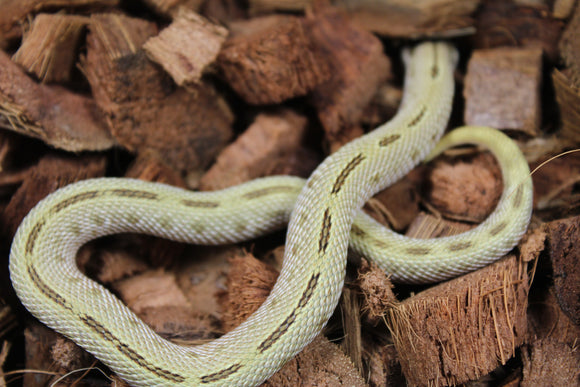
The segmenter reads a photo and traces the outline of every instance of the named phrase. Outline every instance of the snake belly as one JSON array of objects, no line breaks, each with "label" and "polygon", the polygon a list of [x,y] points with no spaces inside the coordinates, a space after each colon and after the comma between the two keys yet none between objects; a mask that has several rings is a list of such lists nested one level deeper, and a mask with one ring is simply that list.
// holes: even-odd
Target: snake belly
[{"label": "snake belly", "polygon": [[[428,155],[443,133],[451,109],[453,93],[453,73],[457,58],[456,50],[446,43],[423,43],[405,53],[406,71],[404,97],[398,113],[390,122],[345,146],[324,161],[304,184],[303,180],[290,177],[276,177],[261,179],[218,192],[192,193],[174,187],[128,179],[94,179],[67,186],[41,201],[23,221],[17,232],[11,249],[10,270],[13,286],[26,308],[43,323],[68,337],[93,354],[131,384],[137,386],[256,385],[264,381],[301,350],[322,330],[337,304],[344,279],[349,232],[355,215],[357,228],[351,233],[356,248],[380,261],[396,245],[400,254],[383,265],[390,272],[401,271],[400,279],[409,282],[435,281],[484,265],[513,246],[525,230],[531,209],[531,183],[515,184],[528,167],[518,151],[500,146],[496,142],[512,143],[502,133],[480,127],[480,139],[465,128],[437,149],[436,153],[458,142],[473,142],[488,145],[500,161],[506,190],[494,214],[471,234],[465,233],[442,242],[432,253],[450,256],[440,271],[437,260],[421,264],[426,257],[411,250],[417,241],[400,241],[397,234],[386,232],[387,249],[381,250],[376,236],[377,225],[358,210],[372,194],[397,180]],[[283,226],[289,217],[289,222],[283,267],[277,282],[264,304],[246,321],[234,330],[207,344],[186,348],[161,338],[104,287],[84,276],[75,265],[75,252],[86,242],[100,236],[124,232],[140,232],[180,241],[204,244],[220,244],[248,239]],[[489,237],[495,240],[497,246],[494,257],[478,258]],[[453,263],[455,254],[471,256],[469,263]],[[518,172],[506,182],[506,173],[513,168]]]}]

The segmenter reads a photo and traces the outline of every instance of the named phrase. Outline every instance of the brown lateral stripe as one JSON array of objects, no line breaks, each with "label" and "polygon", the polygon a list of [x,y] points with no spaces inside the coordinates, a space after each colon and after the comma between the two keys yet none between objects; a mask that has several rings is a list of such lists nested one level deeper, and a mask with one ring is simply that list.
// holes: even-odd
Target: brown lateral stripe
[{"label": "brown lateral stripe", "polygon": [[455,252],[463,250],[470,248],[473,244],[471,241],[467,241],[465,242],[460,242],[452,244],[448,246],[448,250],[451,252]]},{"label": "brown lateral stripe", "polygon": [[344,184],[345,181],[348,176],[365,158],[362,154],[359,154],[353,158],[346,166],[337,177],[331,192],[333,194],[338,193]]},{"label": "brown lateral stripe", "polygon": [[41,280],[38,274],[35,269],[30,265],[27,270],[30,277],[35,286],[47,297],[56,303],[64,308],[72,311],[72,307],[67,303],[65,299],[52,289],[45,283]]},{"label": "brown lateral stripe", "polygon": [[296,318],[296,313],[297,309],[294,309],[292,312],[273,333],[257,347],[260,352],[263,352],[269,348],[281,337],[286,333],[289,328],[294,322]]},{"label": "brown lateral stripe", "polygon": [[106,340],[114,344],[119,351],[140,366],[146,369],[152,373],[160,377],[175,383],[181,383],[186,379],[182,376],[155,366],[146,361],[144,358],[118,339],[106,328],[92,317],[85,315],[80,315],[80,319],[90,328]]},{"label": "brown lateral stripe", "polygon": [[427,107],[423,106],[419,113],[415,117],[408,125],[410,127],[416,126],[421,120],[425,114],[426,112],[426,108]]},{"label": "brown lateral stripe", "polygon": [[55,214],[68,207],[79,202],[97,197],[103,192],[101,191],[89,191],[74,195],[60,202],[54,206],[51,210],[52,213]]},{"label": "brown lateral stripe", "polygon": [[45,225],[45,221],[41,220],[35,224],[28,236],[27,241],[25,247],[25,252],[26,254],[30,254],[32,253],[37,239],[41,229]]},{"label": "brown lateral stripe", "polygon": [[215,208],[219,206],[219,203],[215,202],[205,201],[201,201],[185,199],[181,201],[182,204],[189,207],[200,208]]},{"label": "brown lateral stripe", "polygon": [[305,290],[303,293],[301,298],[298,304],[298,308],[303,308],[309,301],[312,296],[317,285],[318,280],[320,275],[320,273],[316,273],[311,277]]},{"label": "brown lateral stripe", "polygon": [[517,189],[515,193],[515,198],[514,196],[513,204],[515,208],[519,208],[521,206],[523,198],[523,188],[520,184]]},{"label": "brown lateral stripe", "polygon": [[391,144],[400,138],[402,136],[399,134],[393,134],[385,137],[379,141],[379,146],[383,147]]},{"label": "brown lateral stripe", "polygon": [[439,69],[437,65],[435,64],[434,64],[431,69],[431,78],[433,78],[433,79],[437,77],[439,73]]},{"label": "brown lateral stripe", "polygon": [[141,190],[121,189],[111,189],[109,192],[114,196],[133,198],[153,200],[158,200],[158,195],[154,193],[146,191]]},{"label": "brown lateral stripe", "polygon": [[326,249],[327,249],[330,236],[330,231],[332,224],[331,220],[331,216],[329,212],[329,207],[325,211],[323,220],[322,229],[320,234],[319,243],[319,253],[325,253]]},{"label": "brown lateral stripe", "polygon": [[204,376],[201,377],[201,383],[209,383],[221,380],[226,378],[238,371],[242,366],[241,364],[237,363],[227,368],[217,372]]},{"label": "brown lateral stripe", "polygon": [[384,241],[380,239],[373,239],[372,242],[374,245],[381,249],[385,249],[390,248],[390,245]]},{"label": "brown lateral stripe", "polygon": [[248,192],[242,195],[243,198],[248,199],[253,199],[262,197],[267,195],[285,192],[291,192],[295,190],[295,188],[291,186],[272,186],[274,187],[269,187],[256,190]]},{"label": "brown lateral stripe", "polygon": [[432,251],[428,248],[414,247],[411,247],[406,250],[407,253],[411,255],[426,255],[430,253]]},{"label": "brown lateral stripe", "polygon": [[364,231],[359,227],[355,225],[352,225],[351,230],[351,234],[353,234],[360,237],[364,237],[366,234],[366,232]]},{"label": "brown lateral stripe", "polygon": [[503,223],[500,223],[488,232],[491,236],[495,236],[502,232],[507,226],[507,223],[505,222],[501,222]]}]

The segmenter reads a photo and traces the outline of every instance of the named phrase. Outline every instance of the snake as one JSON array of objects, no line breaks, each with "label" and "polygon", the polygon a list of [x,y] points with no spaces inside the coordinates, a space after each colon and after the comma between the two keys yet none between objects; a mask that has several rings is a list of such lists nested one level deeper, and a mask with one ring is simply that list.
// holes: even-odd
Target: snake
[{"label": "snake", "polygon": [[[11,249],[9,267],[12,284],[22,303],[40,321],[69,338],[92,354],[130,384],[137,386],[253,386],[265,381],[298,353],[320,333],[336,308],[345,278],[348,246],[374,261],[397,282],[428,283],[445,280],[489,264],[513,248],[527,229],[532,209],[532,189],[528,165],[515,142],[498,130],[484,127],[465,127],[450,131],[440,142],[450,115],[454,92],[454,73],[458,57],[456,49],[447,42],[424,42],[403,50],[405,69],[403,97],[399,109],[390,121],[345,145],[325,159],[306,180],[290,176],[265,177],[215,192],[194,192],[167,185],[125,178],[100,178],[81,181],[64,187],[46,197],[29,212],[16,232]],[[235,329],[208,343],[196,346],[178,345],[159,336],[106,288],[82,274],[75,263],[76,251],[88,241],[106,235],[128,232],[144,233],[183,242],[214,245],[243,241],[287,226],[284,258],[279,276],[270,294],[257,311]],[[497,159],[502,173],[504,188],[498,204],[490,216],[476,228],[459,235],[424,240],[405,237],[387,229],[360,209],[373,194],[396,181],[423,160],[429,160],[450,147],[465,143],[478,144],[489,149]]]}]

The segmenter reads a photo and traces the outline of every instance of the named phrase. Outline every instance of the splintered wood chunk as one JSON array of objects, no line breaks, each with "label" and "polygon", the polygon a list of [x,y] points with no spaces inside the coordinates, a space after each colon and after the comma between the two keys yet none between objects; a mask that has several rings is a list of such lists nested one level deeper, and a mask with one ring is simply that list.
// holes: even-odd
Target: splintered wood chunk
[{"label": "splintered wood chunk", "polygon": [[87,54],[83,62],[83,67],[99,106],[107,115],[112,134],[122,146],[135,153],[154,151],[170,166],[181,172],[195,170],[207,166],[232,135],[231,125],[233,117],[229,107],[211,84],[203,82],[188,89],[177,87],[167,74],[148,59],[141,45],[157,31],[153,24],[139,19],[110,14],[92,17],[87,42]]},{"label": "splintered wood chunk", "polygon": [[328,64],[325,57],[317,54],[313,43],[305,29],[303,20],[297,17],[274,15],[230,24],[231,36],[225,43],[218,60],[224,76],[232,88],[247,102],[253,104],[271,104],[278,103],[290,98],[304,95],[329,77]]},{"label": "splintered wood chunk", "polygon": [[389,310],[386,317],[400,358],[402,369],[409,385],[423,386],[432,385],[453,385],[476,379],[503,364],[515,354],[515,349],[522,344],[527,332],[526,306],[529,287],[527,271],[523,263],[514,256],[509,256],[483,269],[433,287],[407,299]]},{"label": "splintered wood chunk", "polygon": [[574,86],[572,82],[564,72],[554,69],[552,75],[556,97],[561,117],[562,125],[559,134],[561,137],[575,144],[580,144],[580,77],[577,83],[578,86]]},{"label": "splintered wood chunk", "polygon": [[202,178],[200,186],[201,190],[216,190],[239,184],[253,179],[271,174],[273,167],[287,159],[291,154],[295,154],[301,146],[302,140],[306,132],[307,119],[303,116],[288,110],[282,110],[276,113],[263,113],[258,115],[250,127],[234,142],[225,148],[220,154],[215,163]]},{"label": "splintered wood chunk", "polygon": [[519,130],[531,136],[538,134],[540,129],[541,111],[540,89],[542,65],[542,49],[497,48],[488,50],[476,50],[469,61],[465,82],[464,96],[466,100],[465,121],[468,125],[482,125],[505,129]]},{"label": "splintered wood chunk", "polygon": [[330,142],[340,141],[341,134],[344,130],[356,125],[361,118],[363,111],[375,94],[380,84],[390,76],[390,62],[384,53],[381,41],[369,32],[352,24],[346,15],[333,9],[327,8],[310,16],[307,20],[309,30],[321,53],[325,54],[331,66],[331,76],[329,80],[319,85],[312,93],[312,102],[317,109],[319,118]]},{"label": "splintered wood chunk", "polygon": [[181,11],[173,22],[157,36],[149,39],[143,47],[150,57],[167,71],[178,85],[199,82],[204,71],[216,58],[229,31],[223,27],[213,24],[206,19],[191,11]]},{"label": "splintered wood chunk", "polygon": [[76,61],[76,53],[83,30],[89,19],[85,17],[60,14],[39,14],[34,19],[29,30],[25,34],[21,46],[12,58],[29,72],[34,74],[44,82],[61,82],[70,80],[71,72]]},{"label": "splintered wood chunk", "polygon": [[26,76],[20,67],[10,60],[6,53],[0,52],[0,126],[31,137],[37,138],[54,147],[70,151],[97,150],[103,150],[112,147],[115,143],[110,134],[103,119],[100,115],[94,101],[90,98],[73,93],[59,86],[39,85]]}]

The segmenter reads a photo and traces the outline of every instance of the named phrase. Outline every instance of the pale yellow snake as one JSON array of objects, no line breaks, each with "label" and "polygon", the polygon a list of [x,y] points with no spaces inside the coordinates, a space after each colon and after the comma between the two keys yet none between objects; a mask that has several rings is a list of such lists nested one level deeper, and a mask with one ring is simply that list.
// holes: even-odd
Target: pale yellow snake
[{"label": "pale yellow snake", "polygon": [[[93,354],[133,385],[256,385],[268,378],[312,340],[323,328],[337,305],[344,279],[349,232],[356,214],[356,222],[350,234],[353,247],[376,262],[396,280],[406,282],[430,282],[449,278],[482,266],[500,257],[516,244],[527,227],[531,213],[532,193],[528,167],[516,145],[500,132],[485,128],[463,128],[452,132],[438,146],[434,154],[456,144],[467,142],[483,144],[497,156],[503,174],[505,190],[495,212],[476,229],[460,235],[432,240],[410,240],[389,231],[358,210],[372,194],[396,181],[427,156],[444,131],[451,109],[454,88],[453,75],[457,55],[454,48],[444,43],[424,43],[407,52],[404,98],[398,114],[388,123],[343,147],[320,165],[305,184],[301,178],[275,177],[260,179],[219,192],[195,193],[164,185],[126,179],[97,179],[80,182],[61,189],[40,202],[23,221],[14,239],[10,261],[11,279],[18,295],[30,312],[47,325],[70,338]],[[261,308],[235,330],[210,343],[194,347],[185,347],[166,341],[156,334],[105,288],[81,274],[75,264],[75,253],[81,245],[99,236],[129,231],[145,233],[193,243],[218,244],[244,240],[284,226],[289,219],[288,232],[283,266],[275,287]]]}]

